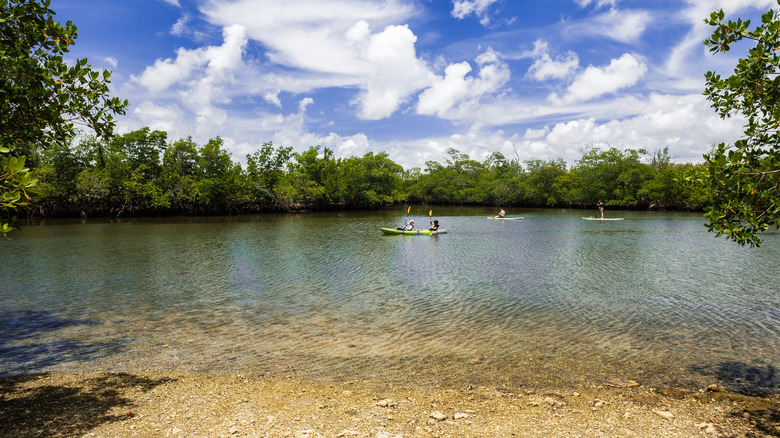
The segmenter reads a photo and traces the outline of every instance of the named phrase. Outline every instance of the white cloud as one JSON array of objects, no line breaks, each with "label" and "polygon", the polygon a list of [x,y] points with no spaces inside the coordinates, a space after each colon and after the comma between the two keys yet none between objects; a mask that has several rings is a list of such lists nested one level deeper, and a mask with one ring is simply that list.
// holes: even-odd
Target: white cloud
[{"label": "white cloud", "polygon": [[177,7],[180,7],[180,4],[178,0],[163,0],[164,2]]},{"label": "white cloud", "polygon": [[623,43],[635,43],[639,41],[644,33],[647,27],[653,21],[653,15],[646,11],[642,10],[620,10],[612,7],[609,11],[592,16],[580,22],[576,22],[570,25],[565,30],[564,32],[577,38],[585,36],[600,38],[608,38]]},{"label": "white cloud", "polygon": [[641,36],[647,27],[647,23],[651,20],[650,14],[644,11],[628,11],[615,9],[611,9],[610,11],[596,17],[593,21],[594,31],[620,42],[628,43],[637,41]]},{"label": "white cloud", "polygon": [[336,0],[332,1],[310,0],[240,0],[228,2],[212,0],[203,7],[204,14],[214,24],[225,26],[238,23],[246,27],[248,37],[259,42],[268,50],[266,55],[271,62],[284,66],[313,72],[344,75],[360,78],[371,72],[371,64],[361,57],[361,52],[349,42],[348,33],[357,23],[364,21],[374,27],[383,28],[412,17],[415,13],[413,6],[405,2],[368,0]]},{"label": "white cloud", "polygon": [[595,8],[600,8],[605,6],[609,6],[614,7],[616,6],[618,0],[574,0],[580,7],[580,8],[584,8],[591,4],[591,3],[595,4]]},{"label": "white cloud", "polygon": [[281,107],[281,101],[278,96],[280,92],[281,91],[277,89],[275,90],[269,91],[264,94],[263,97],[265,101],[278,107]]},{"label": "white cloud", "polygon": [[112,57],[107,57],[103,59],[113,68],[115,68],[118,66],[119,62],[116,58]]},{"label": "white cloud", "polygon": [[179,106],[175,104],[165,105],[160,105],[150,101],[145,101],[133,109],[133,114],[142,122],[143,126],[147,126],[153,130],[159,130],[167,132],[172,135],[183,136],[188,135],[184,132],[179,133],[180,129],[186,125],[186,118],[185,114]]},{"label": "white cloud", "polygon": [[536,58],[534,62],[526,74],[537,81],[544,81],[550,79],[563,79],[569,77],[576,71],[579,66],[579,61],[578,57],[574,52],[570,51],[563,57],[559,56],[554,59],[550,56],[548,42],[541,40],[537,40],[534,44],[534,49],[531,56]]},{"label": "white cloud", "polygon": [[361,40],[356,40],[356,32],[351,33],[354,44],[361,47],[362,56],[372,67],[364,90],[358,97],[356,101],[360,107],[359,118],[373,120],[389,117],[413,93],[428,85],[433,79],[433,75],[422,61],[417,59],[414,46],[417,39],[407,26],[388,26],[383,32],[371,35],[367,28],[360,31]]},{"label": "white cloud", "polygon": [[224,28],[223,33],[224,42],[222,46],[212,46],[191,50],[178,48],[176,59],[157,60],[153,66],[146,68],[140,77],[133,77],[133,79],[152,92],[158,92],[166,89],[189,78],[197,70],[205,70],[201,73],[207,75],[199,82],[206,82],[217,77],[224,77],[229,74],[230,70],[237,68],[241,63],[241,56],[243,48],[247,42],[244,28],[238,24]]},{"label": "white cloud", "polygon": [[311,97],[306,97],[300,101],[298,106],[299,110],[299,112],[304,113],[307,107],[315,102],[314,101]]},{"label": "white cloud", "polygon": [[[680,11],[679,17],[687,22],[691,30],[675,45],[670,50],[670,54],[664,67],[665,73],[671,77],[695,73],[700,76],[702,75],[699,66],[691,66],[690,59],[694,56],[707,56],[706,48],[702,43],[711,33],[713,29],[703,21],[711,12],[722,8],[727,18],[737,19],[741,13],[748,11],[764,11],[777,6],[776,0],[686,0],[687,7]],[[716,58],[715,62],[719,62]]]},{"label": "white cloud", "polygon": [[187,25],[191,18],[189,14],[185,14],[176,21],[172,26],[170,31],[172,35],[180,36],[185,34]]},{"label": "white cloud", "polygon": [[490,23],[490,18],[487,14],[487,11],[490,6],[499,0],[453,0],[453,8],[451,12],[452,16],[459,19],[463,19],[469,15],[473,14],[480,18],[480,24],[487,25]]},{"label": "white cloud", "polygon": [[583,71],[567,89],[565,94],[561,97],[554,93],[549,97],[552,102],[563,104],[585,101],[634,85],[647,72],[647,67],[636,56],[626,53],[617,59],[613,59],[608,66],[602,68],[590,66]]},{"label": "white cloud", "polygon": [[490,49],[477,57],[476,61],[480,68],[478,76],[467,76],[473,68],[466,62],[451,64],[445,68],[444,77],[437,78],[433,85],[421,94],[417,106],[417,113],[427,115],[437,115],[445,118],[451,110],[459,105],[465,105],[471,109],[481,97],[497,92],[508,80],[510,76],[510,71],[506,64],[499,59],[499,54]]}]

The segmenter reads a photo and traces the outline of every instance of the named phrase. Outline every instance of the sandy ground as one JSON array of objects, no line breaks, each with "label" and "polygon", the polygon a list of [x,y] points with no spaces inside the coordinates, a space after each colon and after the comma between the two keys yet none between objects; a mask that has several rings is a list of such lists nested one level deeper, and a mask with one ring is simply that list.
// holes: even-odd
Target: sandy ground
[{"label": "sandy ground", "polygon": [[332,382],[281,376],[266,377],[227,373],[53,373],[0,379],[0,437],[374,437],[694,437],[698,436],[749,437],[780,436],[780,395],[750,396],[728,392],[715,385],[695,390],[644,387],[631,380],[615,380],[585,388],[475,387],[394,387],[374,382]]}]

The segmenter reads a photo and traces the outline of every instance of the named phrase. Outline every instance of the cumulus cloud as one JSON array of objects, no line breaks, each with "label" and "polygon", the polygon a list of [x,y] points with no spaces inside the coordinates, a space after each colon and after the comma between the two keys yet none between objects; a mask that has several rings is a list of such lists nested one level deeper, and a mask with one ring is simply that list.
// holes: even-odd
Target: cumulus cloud
[{"label": "cumulus cloud", "polygon": [[467,104],[472,104],[481,97],[498,91],[508,80],[510,76],[510,71],[506,64],[501,61],[497,52],[489,49],[476,58],[476,62],[480,69],[477,76],[468,76],[472,69],[471,65],[467,62],[451,64],[445,68],[444,76],[437,78],[431,87],[427,89],[420,95],[417,107],[417,114],[434,115],[445,118],[450,111],[458,105]]},{"label": "cumulus cloud", "polygon": [[[412,5],[406,2],[367,0],[341,0],[325,2],[317,0],[300,0],[293,2],[282,0],[239,0],[231,2],[209,2],[203,11],[212,23],[223,25],[239,23],[246,27],[248,37],[262,44],[267,50],[265,55],[270,62],[288,68],[288,78],[276,75],[273,87],[286,91],[301,92],[301,84],[312,83],[319,87],[352,87],[360,90],[353,100],[360,119],[375,120],[390,116],[415,93],[430,84],[434,76],[423,61],[417,58],[415,47],[417,38],[407,25],[392,24],[412,17],[416,12]],[[310,81],[306,78],[315,76],[319,79]],[[299,87],[295,91],[287,87]],[[382,29],[375,33],[372,28]]]},{"label": "cumulus cloud", "polygon": [[152,92],[158,92],[166,89],[189,78],[197,70],[204,70],[207,81],[209,77],[216,79],[220,77],[224,78],[231,70],[237,68],[241,62],[241,55],[247,40],[244,27],[239,25],[232,25],[223,30],[224,41],[222,46],[212,46],[191,50],[179,48],[175,59],[157,60],[154,65],[146,68],[140,77],[133,77],[133,79]]},{"label": "cumulus cloud", "polygon": [[179,106],[175,104],[162,105],[149,101],[144,101],[133,109],[133,114],[146,126],[153,130],[159,130],[167,132],[175,136],[181,127],[185,126],[185,114]]},{"label": "cumulus cloud", "polygon": [[554,93],[548,97],[550,101],[560,104],[567,104],[589,100],[634,85],[647,72],[647,66],[634,55],[626,53],[617,59],[613,59],[608,66],[601,68],[591,65],[582,72],[567,89],[565,94],[561,97]]},{"label": "cumulus cloud", "polygon": [[547,42],[542,40],[537,40],[534,44],[534,49],[531,55],[535,59],[534,62],[527,72],[527,76],[539,81],[543,81],[551,79],[563,79],[571,76],[579,68],[579,59],[575,52],[570,51],[564,56],[556,56],[554,59],[550,54],[549,46]]},{"label": "cumulus cloud", "polygon": [[359,49],[349,43],[348,33],[357,23],[364,21],[379,29],[411,18],[416,12],[414,7],[406,2],[369,0],[338,0],[325,2],[320,0],[297,0],[293,2],[286,0],[238,0],[230,2],[211,0],[203,8],[204,15],[214,24],[225,26],[237,23],[246,27],[249,38],[259,42],[267,49],[266,56],[271,62],[288,67],[321,73],[355,76],[357,80],[371,71],[371,65],[362,57]]},{"label": "cumulus cloud", "polygon": [[490,6],[499,0],[453,0],[453,8],[451,12],[452,16],[459,19],[462,19],[472,14],[476,15],[480,19],[480,23],[487,26],[490,22],[490,18],[487,14],[487,11]]},{"label": "cumulus cloud", "polygon": [[433,75],[422,61],[417,58],[414,45],[416,37],[407,26],[388,26],[380,33],[372,35],[366,26],[361,22],[349,32],[351,39],[356,46],[360,46],[363,58],[371,64],[371,72],[368,76],[364,91],[359,95],[356,102],[361,107],[358,114],[360,118],[373,120],[389,117],[412,94],[429,84],[433,79]]}]

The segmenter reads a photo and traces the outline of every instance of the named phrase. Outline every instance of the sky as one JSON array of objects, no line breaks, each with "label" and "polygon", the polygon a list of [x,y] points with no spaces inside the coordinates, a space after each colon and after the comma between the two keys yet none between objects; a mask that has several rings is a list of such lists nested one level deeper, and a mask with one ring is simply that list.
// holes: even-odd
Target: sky
[{"label": "sky", "polygon": [[117,117],[118,134],[142,128],[167,131],[169,140],[191,137],[199,144],[220,136],[234,161],[242,163],[266,141],[300,152],[319,145],[344,158],[382,152],[406,168],[426,168],[427,160],[446,164],[450,148],[481,162],[495,151],[518,161],[563,159],[572,166],[588,148],[645,149],[651,154],[667,146],[673,162],[698,162],[715,143],[732,143],[742,135],[742,120],[719,118],[702,93],[707,70],[728,75],[749,46],[737,47],[727,54],[712,55],[702,43],[712,30],[703,20],[720,7],[730,18],[757,18],[778,3],[774,0],[131,0],[51,0],[58,21],[72,20],[80,32],[67,60],[86,57],[94,69],[112,70],[111,94],[131,102],[126,115]]}]

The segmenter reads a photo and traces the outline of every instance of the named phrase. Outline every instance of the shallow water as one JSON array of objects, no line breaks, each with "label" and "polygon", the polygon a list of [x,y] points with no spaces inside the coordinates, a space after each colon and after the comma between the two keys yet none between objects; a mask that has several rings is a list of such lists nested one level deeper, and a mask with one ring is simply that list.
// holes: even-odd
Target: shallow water
[{"label": "shallow water", "polygon": [[[64,370],[168,370],[239,371],[266,375],[284,373],[339,380],[379,380],[404,384],[482,384],[576,386],[619,377],[650,385],[699,385],[716,382],[749,391],[777,391],[780,380],[775,370],[780,363],[779,234],[769,232],[761,249],[742,248],[706,232],[699,214],[608,211],[626,220],[607,222],[581,220],[592,213],[575,210],[524,210],[509,213],[526,217],[521,221],[486,220],[492,209],[436,207],[434,213],[448,233],[440,236],[383,236],[378,228],[399,225],[403,219],[396,211],[249,216],[199,219],[176,218],[109,222],[52,221],[27,227],[2,243],[0,303],[0,374],[10,374]],[[428,222],[424,214],[416,218],[419,226]]]}]

